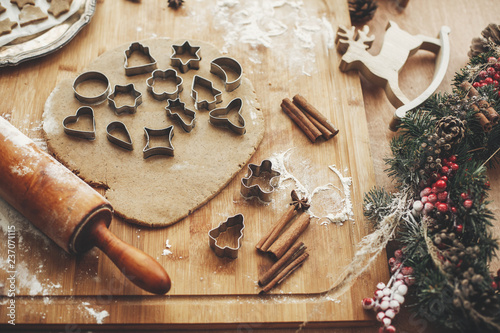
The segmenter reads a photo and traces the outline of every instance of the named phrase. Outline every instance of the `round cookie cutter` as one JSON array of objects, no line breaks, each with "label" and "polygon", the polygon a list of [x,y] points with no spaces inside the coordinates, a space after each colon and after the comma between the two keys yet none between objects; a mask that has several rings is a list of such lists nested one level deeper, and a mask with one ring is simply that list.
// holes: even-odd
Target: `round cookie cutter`
[{"label": "round cookie cutter", "polygon": [[[81,102],[87,104],[95,105],[104,102],[107,98],[110,88],[110,84],[108,78],[103,73],[96,71],[89,71],[81,74],[74,80],[73,85],[73,89],[75,97]],[[107,88],[101,93],[95,96],[85,96],[77,92],[77,88],[80,84],[89,80],[96,80],[104,82]]]}]

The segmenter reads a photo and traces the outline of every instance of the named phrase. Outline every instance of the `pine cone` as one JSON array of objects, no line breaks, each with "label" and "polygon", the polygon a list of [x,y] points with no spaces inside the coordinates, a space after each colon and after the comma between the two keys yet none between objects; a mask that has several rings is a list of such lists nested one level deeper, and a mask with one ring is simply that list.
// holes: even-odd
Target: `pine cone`
[{"label": "pine cone", "polygon": [[469,57],[473,57],[479,55],[480,53],[484,53],[490,50],[491,44],[496,45],[500,47],[500,25],[494,24],[489,24],[481,33],[481,37],[477,37],[472,40],[469,53],[468,54]]},{"label": "pine cone", "polygon": [[463,138],[465,134],[465,127],[462,121],[458,118],[454,116],[447,116],[439,120],[437,124],[435,133],[447,143],[445,144],[452,144],[459,143]]},{"label": "pine cone", "polygon": [[353,23],[359,23],[366,22],[372,19],[378,6],[377,5],[376,1],[372,0],[349,0],[349,9],[351,21]]},{"label": "pine cone", "polygon": [[168,0],[168,7],[170,7],[174,9],[178,9],[182,5],[184,1],[182,0]]}]

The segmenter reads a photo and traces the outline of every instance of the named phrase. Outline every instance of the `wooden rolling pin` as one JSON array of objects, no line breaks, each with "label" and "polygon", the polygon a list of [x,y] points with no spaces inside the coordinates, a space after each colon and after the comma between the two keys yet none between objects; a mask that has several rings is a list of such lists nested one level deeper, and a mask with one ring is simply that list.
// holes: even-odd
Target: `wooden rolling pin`
[{"label": "wooden rolling pin", "polygon": [[112,220],[113,210],[110,204],[106,199],[48,154],[43,151],[30,139],[0,116],[0,196],[26,217],[34,225],[68,253],[79,254],[97,245],[116,265],[127,278],[142,289],[155,294],[165,294],[170,289],[171,281],[163,267],[155,260],[145,253],[120,240],[107,229]]}]

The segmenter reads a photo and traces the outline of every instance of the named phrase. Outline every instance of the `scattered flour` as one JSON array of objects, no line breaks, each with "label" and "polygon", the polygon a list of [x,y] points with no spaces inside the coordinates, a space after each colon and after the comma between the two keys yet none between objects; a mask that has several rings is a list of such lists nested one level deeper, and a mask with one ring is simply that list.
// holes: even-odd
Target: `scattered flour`
[{"label": "scattered flour", "polygon": [[166,249],[163,249],[163,251],[161,255],[164,256],[170,255],[174,253],[173,252],[169,250],[172,246],[169,242],[169,239],[167,239],[165,245]]},{"label": "scattered flour", "polygon": [[[338,176],[343,188],[341,189],[331,183],[329,183],[318,186],[311,190],[309,190],[307,184],[300,180],[287,169],[287,164],[293,151],[293,147],[283,152],[273,154],[269,159],[273,165],[273,169],[277,170],[281,175],[278,186],[281,186],[284,182],[291,181],[295,184],[295,190],[302,196],[309,198],[311,205],[309,212],[313,217],[316,217],[323,221],[321,224],[328,224],[328,222],[342,224],[347,221],[354,221],[354,216],[351,195],[352,178],[345,176],[333,165],[328,167]],[[329,213],[324,216],[318,216],[312,211],[314,206],[314,197],[321,192],[330,191],[333,189],[343,194],[342,204],[342,208],[334,213]],[[327,196],[327,199],[333,202],[335,199],[332,192],[332,195]]]},{"label": "scattered flour", "polygon": [[89,314],[95,318],[97,324],[103,324],[103,322],[104,318],[109,317],[109,312],[105,310],[98,312],[94,309],[88,306],[91,304],[87,302],[82,302],[82,304]]}]

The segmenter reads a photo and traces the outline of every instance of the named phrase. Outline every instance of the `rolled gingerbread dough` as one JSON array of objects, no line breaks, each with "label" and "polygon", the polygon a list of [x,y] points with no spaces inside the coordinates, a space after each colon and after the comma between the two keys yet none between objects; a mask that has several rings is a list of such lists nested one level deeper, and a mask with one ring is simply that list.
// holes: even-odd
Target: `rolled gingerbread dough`
[{"label": "rolled gingerbread dough", "polygon": [[[124,67],[124,52],[130,44],[123,45],[103,54],[90,64],[85,71],[95,70],[104,73],[110,81],[112,93],[115,84],[125,85],[131,83],[142,93],[142,103],[135,114],[117,114],[109,107],[107,102],[91,106],[94,110],[96,129],[96,140],[86,140],[65,134],[62,123],[67,116],[74,115],[77,109],[84,105],[73,96],[73,79],[61,81],[47,99],[43,116],[43,126],[49,150],[56,158],[90,184],[106,188],[105,195],[114,207],[115,213],[130,222],[142,225],[157,227],[170,225],[181,220],[219,193],[247,162],[256,150],[262,139],[265,127],[264,117],[251,82],[243,75],[240,87],[229,93],[225,91],[223,80],[210,72],[210,62],[221,55],[214,46],[201,41],[189,40],[190,44],[201,47],[199,54],[202,58],[199,69],[177,74],[183,78],[183,90],[179,96],[189,109],[196,111],[195,128],[187,134],[173,118],[167,116],[165,108],[168,102],[155,100],[147,90],[146,80],[150,77],[150,73],[126,77]],[[225,107],[234,98],[239,97],[244,101],[241,113],[245,120],[246,131],[245,135],[238,135],[226,128],[217,127],[209,123],[209,110],[195,110],[194,101],[191,96],[191,86],[194,75],[199,75],[211,81],[216,88],[222,92],[222,101],[216,108]],[[144,160],[143,149],[146,144],[144,127],[155,129],[165,128],[171,125],[175,126],[172,141],[174,156],[153,156]],[[181,45],[185,40],[170,40],[163,37],[139,42],[148,46],[160,69],[176,68],[169,65],[173,45]],[[113,121],[121,121],[128,127],[133,144],[133,151],[128,151],[113,144],[106,138],[106,126]]]}]

